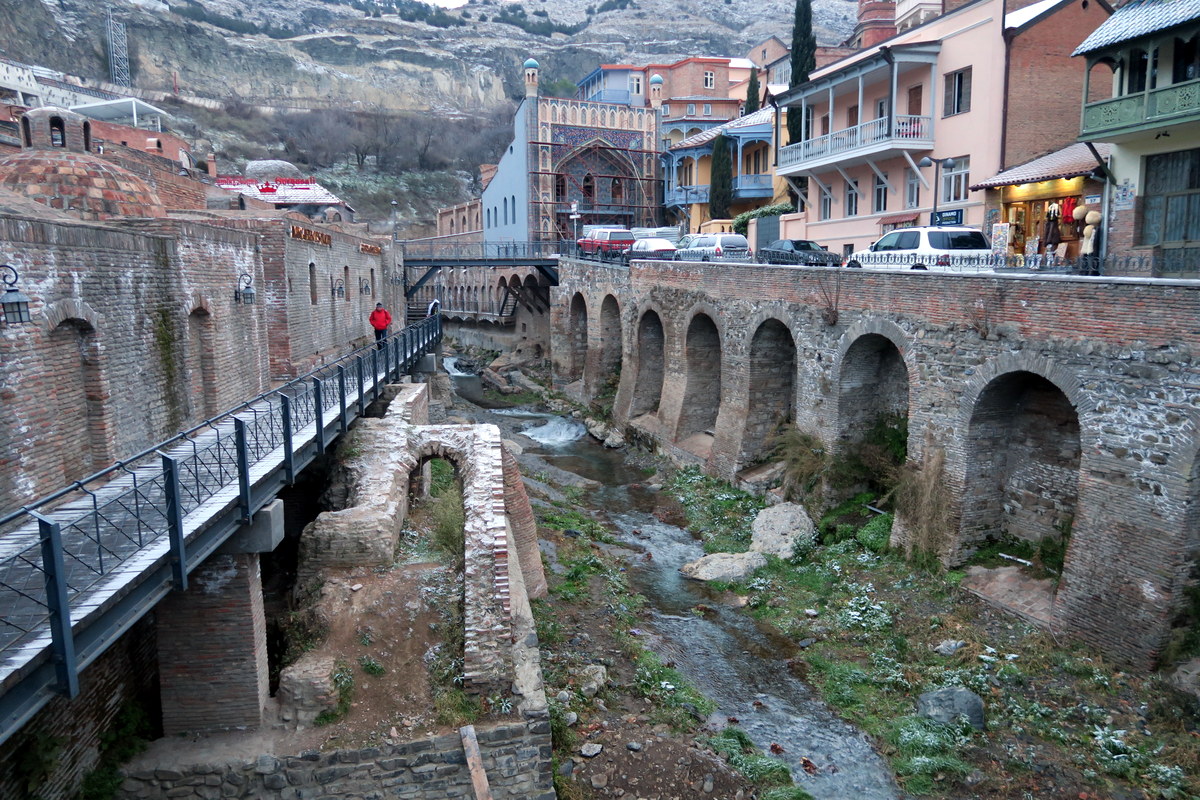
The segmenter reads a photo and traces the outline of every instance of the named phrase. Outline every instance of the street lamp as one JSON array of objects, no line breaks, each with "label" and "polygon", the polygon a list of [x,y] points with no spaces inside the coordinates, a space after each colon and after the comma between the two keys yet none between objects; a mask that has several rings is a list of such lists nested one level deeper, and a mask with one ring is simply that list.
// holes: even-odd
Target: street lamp
[{"label": "street lamp", "polygon": [[15,268],[7,264],[0,264],[0,271],[4,278],[0,278],[7,287],[0,299],[0,311],[5,325],[31,322],[29,307],[30,299],[16,288],[16,284],[19,279],[19,274]]},{"label": "street lamp", "polygon": [[250,305],[255,303],[256,293],[251,276],[245,272],[240,274],[235,291],[235,303]]},{"label": "street lamp", "polygon": [[931,225],[938,225],[938,197],[940,190],[940,168],[944,164],[947,169],[952,169],[955,165],[955,161],[952,157],[940,158],[934,158],[927,156],[922,158],[918,166],[925,169],[931,165],[935,167],[935,178],[933,188],[933,204],[931,216]]},{"label": "street lamp", "polygon": [[332,290],[333,297],[337,299],[344,299],[346,296],[346,290],[344,282],[342,279],[337,279],[333,285]]}]

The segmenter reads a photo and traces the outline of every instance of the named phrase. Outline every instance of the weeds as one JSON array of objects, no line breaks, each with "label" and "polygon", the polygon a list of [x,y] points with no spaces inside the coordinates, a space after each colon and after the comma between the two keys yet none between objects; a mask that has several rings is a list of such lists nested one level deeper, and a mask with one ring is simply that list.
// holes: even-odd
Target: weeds
[{"label": "weeds", "polygon": [[363,671],[372,676],[379,676],[386,673],[386,669],[379,661],[368,655],[359,656],[359,664]]},{"label": "weeds", "polygon": [[334,690],[337,694],[337,703],[335,708],[322,711],[314,720],[314,725],[318,727],[334,723],[346,715],[351,707],[355,683],[353,673],[349,665],[342,661],[338,661],[331,675]]},{"label": "weeds", "polygon": [[823,446],[815,436],[803,432],[793,424],[786,427],[775,436],[769,458],[783,463],[784,467],[782,487],[787,500],[795,500],[804,498],[815,488],[821,475],[827,466],[828,458]]}]

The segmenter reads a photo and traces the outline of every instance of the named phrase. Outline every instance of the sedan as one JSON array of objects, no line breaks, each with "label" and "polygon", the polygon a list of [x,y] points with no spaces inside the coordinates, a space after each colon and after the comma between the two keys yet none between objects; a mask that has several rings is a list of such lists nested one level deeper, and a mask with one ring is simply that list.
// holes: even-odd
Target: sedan
[{"label": "sedan", "polygon": [[811,240],[784,240],[775,241],[760,249],[757,256],[758,263],[803,265],[814,266],[840,266],[841,257]]},{"label": "sedan", "polygon": [[623,260],[627,265],[633,259],[672,260],[677,247],[668,239],[651,237],[636,240],[631,247],[621,252]]}]

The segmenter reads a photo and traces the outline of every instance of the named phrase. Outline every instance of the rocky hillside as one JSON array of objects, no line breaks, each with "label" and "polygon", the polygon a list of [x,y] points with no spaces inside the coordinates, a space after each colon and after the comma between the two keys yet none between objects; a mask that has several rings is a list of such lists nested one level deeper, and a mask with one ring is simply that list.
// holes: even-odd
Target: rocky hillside
[{"label": "rocky hillside", "polygon": [[[462,112],[491,106],[520,93],[520,64],[531,54],[542,63],[544,80],[577,80],[601,63],[665,60],[695,55],[743,55],[750,46],[772,34],[789,39],[794,0],[578,0],[472,0],[458,9],[444,10],[408,0],[205,0],[113,0],[114,13],[126,24],[134,83],[141,88],[170,90],[176,77],[182,92],[216,98],[236,97],[259,104],[299,108],[364,107]],[[0,0],[0,55],[98,79],[107,78],[104,16],[107,5],[80,0]],[[840,41],[852,28],[855,0],[815,0],[814,13],[821,43]]]}]

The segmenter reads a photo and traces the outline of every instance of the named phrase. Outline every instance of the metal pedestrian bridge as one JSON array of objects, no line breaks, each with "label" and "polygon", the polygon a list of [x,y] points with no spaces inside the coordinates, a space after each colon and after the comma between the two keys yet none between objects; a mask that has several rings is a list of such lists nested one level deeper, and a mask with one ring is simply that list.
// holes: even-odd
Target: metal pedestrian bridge
[{"label": "metal pedestrian bridge", "polygon": [[80,673],[172,589],[186,589],[190,573],[329,446],[381,394],[381,387],[407,373],[441,341],[441,317],[435,314],[387,338],[381,347],[364,347],[96,474],[0,518],[0,744],[57,694],[77,696]]}]

